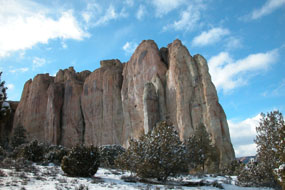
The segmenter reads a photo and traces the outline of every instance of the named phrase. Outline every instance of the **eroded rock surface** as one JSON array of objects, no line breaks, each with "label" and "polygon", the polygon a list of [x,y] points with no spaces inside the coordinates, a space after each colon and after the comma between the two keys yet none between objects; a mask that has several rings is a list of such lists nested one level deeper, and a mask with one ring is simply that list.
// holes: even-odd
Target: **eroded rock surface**
[{"label": "eroded rock surface", "polygon": [[102,145],[111,144],[122,144],[123,124],[124,121],[123,116],[123,112],[121,98],[121,90],[123,77],[122,76],[122,71],[123,67],[121,63],[116,60],[108,60],[106,64],[101,62],[101,68],[96,70],[92,73],[89,76],[85,81],[81,98],[82,106],[82,110],[85,122],[85,133],[84,138],[86,144]]},{"label": "eroded rock surface", "polygon": [[124,127],[124,141],[126,142],[130,137],[137,138],[144,133],[144,111],[143,98],[144,88],[145,84],[151,81],[154,76],[158,75],[163,82],[165,82],[165,75],[167,68],[165,64],[161,59],[158,47],[152,40],[148,40],[142,42],[137,48],[131,58],[126,64],[123,71],[123,85],[121,91],[122,96]]},{"label": "eroded rock surface", "polygon": [[26,128],[27,134],[28,139],[32,140],[33,139],[38,139],[41,141],[45,141],[45,123],[47,118],[46,115],[46,111],[48,96],[47,92],[49,86],[53,81],[54,78],[49,76],[48,74],[39,74],[32,80],[27,81],[24,87],[23,93],[19,104],[15,114],[13,127],[21,125]]},{"label": "eroded rock surface", "polygon": [[146,83],[144,87],[143,97],[144,119],[144,132],[145,134],[152,130],[152,129],[155,125],[160,119],[158,95],[157,95],[155,87],[153,84],[154,83],[148,82],[150,83]]},{"label": "eroded rock surface", "polygon": [[38,75],[32,80],[26,82],[20,103],[15,114],[14,126],[23,125],[29,133],[29,139],[35,138],[41,141],[68,146],[72,146],[76,144],[91,144],[95,145],[118,144],[127,146],[129,138],[137,138],[142,134],[152,129],[157,121],[166,120],[172,122],[178,130],[181,140],[188,138],[201,123],[205,125],[220,153],[220,164],[225,164],[234,159],[234,153],[230,139],[229,131],[225,113],[219,103],[215,87],[211,80],[206,60],[200,55],[191,56],[186,47],[178,40],[159,50],[153,40],[146,40],[139,45],[129,61],[123,64],[117,59],[100,61],[101,67],[92,72],[84,71],[77,73],[72,67],[59,71],[55,78],[48,75]]},{"label": "eroded rock surface", "polygon": [[51,83],[47,91],[48,97],[48,99],[46,111],[46,123],[44,128],[45,132],[45,141],[48,143],[55,144],[59,144],[61,139],[61,135],[62,115],[62,107],[64,100],[64,88],[63,84],[59,83]]},{"label": "eroded rock surface", "polygon": [[212,140],[219,150],[220,154],[220,163],[222,164],[234,158],[234,153],[230,138],[229,131],[225,114],[220,104],[219,105],[216,89],[211,80],[206,60],[200,55],[196,55],[192,57],[185,46],[183,46],[179,40],[176,40],[168,46],[169,52],[169,67],[167,75],[166,98],[168,113],[170,119],[178,129],[181,139],[185,139],[190,136],[197,127],[202,123],[206,126],[208,133],[212,135]]}]

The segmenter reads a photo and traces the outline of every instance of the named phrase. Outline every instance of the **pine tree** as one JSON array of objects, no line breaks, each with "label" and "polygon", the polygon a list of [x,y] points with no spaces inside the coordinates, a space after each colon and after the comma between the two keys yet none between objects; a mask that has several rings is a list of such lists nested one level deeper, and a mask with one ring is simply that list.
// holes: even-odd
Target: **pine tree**
[{"label": "pine tree", "polygon": [[147,178],[156,178],[159,180],[166,180],[169,175],[178,173],[185,168],[185,148],[180,140],[177,132],[175,131],[173,126],[169,125],[165,122],[159,122],[154,129],[147,134],[140,137],[139,140],[131,140],[130,145],[126,152],[116,161],[120,165],[136,173],[138,177]]},{"label": "pine tree", "polygon": [[199,169],[199,166],[202,170],[204,174],[205,171],[205,166],[206,166],[208,162],[217,162],[219,155],[218,157],[218,152],[215,146],[213,145],[212,144],[210,136],[206,130],[205,126],[204,124],[200,124],[198,128],[195,130],[194,135],[191,136],[185,141],[187,153],[189,161],[189,167],[193,169]]},{"label": "pine tree", "polygon": [[257,155],[258,167],[261,172],[265,175],[262,177],[262,183],[267,186],[275,186],[276,184],[275,170],[281,166],[285,164],[284,159],[285,150],[284,146],[284,122],[282,114],[278,111],[274,111],[266,114],[261,113],[261,119],[258,126],[256,127],[257,135],[255,141],[257,145]]},{"label": "pine tree", "polygon": [[285,136],[284,133],[285,127],[284,120],[282,114],[278,111],[274,111],[266,114],[261,113],[261,119],[256,129],[257,135],[255,141],[257,145],[257,162],[253,165],[247,165],[243,170],[238,177],[239,185],[245,186],[260,186],[277,187],[278,185],[277,181],[279,181],[284,190],[284,180],[285,164],[284,160],[285,154],[284,140]]},{"label": "pine tree", "polygon": [[276,173],[278,181],[279,181],[282,188],[283,189],[285,189],[285,126],[283,118],[282,117],[281,126],[278,131],[279,139],[278,143],[277,144],[277,166]]},{"label": "pine tree", "polygon": [[7,89],[8,88],[3,85],[5,85],[5,81],[1,81],[1,78],[2,72],[0,72],[0,121],[4,121],[2,120],[7,116],[7,112],[9,109],[9,107],[6,101],[7,97],[6,91]]},{"label": "pine tree", "polygon": [[274,181],[275,176],[280,183],[280,184],[284,186],[285,180],[285,125],[282,113],[278,111],[274,111],[272,112],[266,114],[268,115],[262,114],[262,118],[260,122],[258,127],[256,128],[257,132],[257,136],[255,141],[257,144],[258,151],[257,157],[260,165],[264,166],[264,170],[270,171],[266,177],[267,181]]},{"label": "pine tree", "polygon": [[256,162],[250,162],[242,168],[237,178],[238,180],[236,184],[240,186],[251,187],[251,186],[258,187],[262,186],[264,185],[263,181],[264,183],[263,177],[264,179],[264,169],[263,171],[262,167],[258,166]]}]

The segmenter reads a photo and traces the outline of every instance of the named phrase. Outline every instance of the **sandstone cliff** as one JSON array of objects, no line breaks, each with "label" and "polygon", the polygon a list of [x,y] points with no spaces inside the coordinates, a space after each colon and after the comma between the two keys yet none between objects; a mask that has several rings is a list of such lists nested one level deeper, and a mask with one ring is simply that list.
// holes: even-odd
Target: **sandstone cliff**
[{"label": "sandstone cliff", "polygon": [[129,61],[123,64],[118,60],[111,60],[101,61],[101,67],[93,72],[85,71],[76,73],[72,67],[58,72],[55,78],[45,74],[38,75],[32,80],[26,81],[20,103],[16,111],[14,119],[14,126],[22,125],[28,130],[30,140],[34,138],[42,141],[70,146],[80,143],[99,145],[108,144],[121,144],[127,146],[129,138],[137,138],[142,134],[152,129],[155,123],[161,120],[169,120],[176,126],[182,140],[190,136],[200,123],[204,123],[212,137],[213,142],[217,145],[220,155],[220,163],[224,164],[234,159],[234,152],[231,142],[225,113],[218,101],[217,93],[210,76],[206,60],[200,55],[191,56],[186,47],[178,40],[159,50],[156,44],[151,39],[142,42],[137,48]]}]

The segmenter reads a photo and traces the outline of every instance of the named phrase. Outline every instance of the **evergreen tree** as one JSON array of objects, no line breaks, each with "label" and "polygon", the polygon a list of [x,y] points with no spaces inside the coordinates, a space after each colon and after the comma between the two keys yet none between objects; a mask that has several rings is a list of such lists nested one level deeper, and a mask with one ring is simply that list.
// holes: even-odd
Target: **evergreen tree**
[{"label": "evergreen tree", "polygon": [[11,138],[11,144],[12,148],[15,148],[21,145],[22,144],[28,143],[27,142],[26,131],[23,126],[19,126],[15,128],[13,132],[13,136]]},{"label": "evergreen tree", "polygon": [[284,122],[282,114],[278,111],[274,111],[266,114],[261,113],[261,119],[258,126],[256,127],[257,135],[255,141],[257,145],[257,156],[258,166],[260,170],[264,173],[263,179],[263,183],[268,186],[272,186],[276,185],[276,181],[275,177],[274,170],[284,163],[284,159],[282,163],[282,155],[284,158],[284,139],[279,139],[282,135],[282,127],[284,130]]},{"label": "evergreen tree", "polygon": [[[185,141],[187,153],[189,161],[189,167],[193,169],[197,169],[201,168],[204,173],[205,171],[205,165],[211,165],[206,163],[217,162],[219,158],[218,152],[215,146],[213,145],[212,144],[210,136],[206,130],[204,124],[200,124],[198,128],[197,128],[192,136],[191,136]],[[217,165],[217,163],[214,164]]]},{"label": "evergreen tree", "polygon": [[159,180],[166,180],[169,175],[178,173],[185,168],[185,148],[180,140],[177,132],[175,131],[173,126],[169,125],[165,122],[159,122],[154,129],[147,134],[140,137],[139,140],[131,140],[130,145],[126,152],[122,155],[118,157],[120,158],[116,161],[122,168],[128,169],[136,173],[138,177],[147,178],[156,178]]},{"label": "evergreen tree", "polygon": [[7,97],[6,90],[8,89],[3,85],[5,85],[5,81],[1,81],[1,78],[2,72],[0,72],[0,121],[1,123],[6,116],[7,116],[7,112],[9,109],[9,105],[6,101]]},{"label": "evergreen tree", "polygon": [[277,148],[276,146],[277,152],[277,167],[275,171],[276,171],[277,178],[281,185],[282,189],[285,189],[285,127],[283,117],[281,123],[282,123],[280,128],[278,128],[279,133],[278,131],[279,138],[278,136],[279,141],[277,143]]},{"label": "evergreen tree", "polygon": [[257,145],[257,162],[255,166],[251,168],[245,167],[244,171],[238,177],[239,182],[240,180],[240,185],[253,184],[256,186],[263,186],[274,187],[278,186],[277,180],[284,187],[284,168],[285,164],[284,159],[285,154],[284,141],[284,122],[282,114],[278,111],[274,111],[266,114],[261,113],[261,120],[256,128],[257,134],[255,141]]},{"label": "evergreen tree", "polygon": [[265,170],[261,169],[263,167],[258,166],[256,162],[251,162],[249,163],[243,167],[238,176],[238,178],[237,185],[241,186],[250,187],[252,186],[257,187],[264,186],[264,171]]}]

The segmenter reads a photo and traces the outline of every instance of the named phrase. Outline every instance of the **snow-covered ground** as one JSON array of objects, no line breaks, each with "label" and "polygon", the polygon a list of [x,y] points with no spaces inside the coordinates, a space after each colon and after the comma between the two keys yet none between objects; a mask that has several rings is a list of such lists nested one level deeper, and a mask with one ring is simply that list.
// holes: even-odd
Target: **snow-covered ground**
[{"label": "snow-covered ground", "polygon": [[43,166],[35,165],[36,170],[29,172],[16,171],[15,169],[0,169],[2,173],[0,171],[0,189],[3,190],[69,190],[96,190],[109,189],[142,190],[146,189],[148,190],[152,189],[156,190],[171,189],[196,189],[203,190],[218,189],[218,188],[211,186],[193,187],[189,187],[177,185],[180,182],[195,182],[203,180],[209,182],[217,181],[219,183],[227,190],[270,190],[267,188],[251,188],[239,187],[234,185],[236,178],[234,177],[229,178],[220,176],[216,177],[212,177],[208,176],[207,177],[199,178],[191,176],[182,176],[174,178],[170,178],[170,182],[171,181],[177,182],[176,185],[167,185],[149,184],[137,182],[136,183],[126,182],[121,179],[122,176],[128,176],[131,174],[127,172],[123,173],[117,170],[112,170],[100,168],[99,169],[93,178],[89,178],[67,177],[63,172],[59,166]]}]

